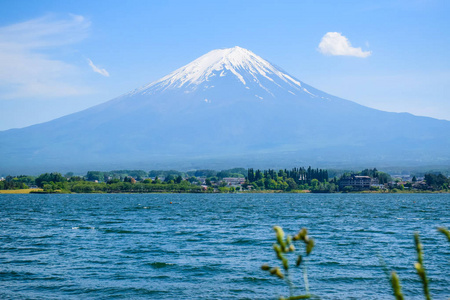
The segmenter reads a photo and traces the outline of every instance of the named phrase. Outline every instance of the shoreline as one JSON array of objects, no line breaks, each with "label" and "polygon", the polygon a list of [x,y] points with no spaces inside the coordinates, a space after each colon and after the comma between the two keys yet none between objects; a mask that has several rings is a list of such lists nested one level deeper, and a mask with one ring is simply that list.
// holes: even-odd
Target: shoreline
[{"label": "shoreline", "polygon": [[3,194],[450,194],[450,191],[398,191],[394,192],[384,191],[366,191],[344,192],[322,193],[315,193],[308,190],[297,190],[291,191],[273,190],[251,191],[245,191],[229,193],[213,192],[202,192],[198,193],[190,192],[115,192],[111,193],[103,192],[79,193],[71,192],[48,192],[41,189],[19,189],[17,190],[0,190],[0,195]]}]

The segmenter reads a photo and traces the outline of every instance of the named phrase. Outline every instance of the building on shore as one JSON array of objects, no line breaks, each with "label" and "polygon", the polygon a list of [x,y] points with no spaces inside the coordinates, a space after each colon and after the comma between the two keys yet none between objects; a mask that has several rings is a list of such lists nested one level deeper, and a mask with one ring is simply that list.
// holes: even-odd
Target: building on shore
[{"label": "building on shore", "polygon": [[231,178],[223,178],[222,182],[223,181],[226,182],[227,186],[231,186],[235,187],[239,186],[239,187],[245,182],[245,178],[234,178],[229,177]]},{"label": "building on shore", "polygon": [[369,176],[364,176],[352,175],[342,178],[339,182],[339,186],[340,190],[344,189],[344,187],[348,186],[352,187],[353,190],[361,190],[370,189],[372,182],[372,178]]}]

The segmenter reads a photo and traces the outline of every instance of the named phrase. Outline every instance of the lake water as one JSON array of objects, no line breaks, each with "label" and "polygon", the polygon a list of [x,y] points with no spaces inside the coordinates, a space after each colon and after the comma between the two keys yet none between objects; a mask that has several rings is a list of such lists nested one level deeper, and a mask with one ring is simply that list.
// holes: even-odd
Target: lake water
[{"label": "lake water", "polygon": [[[430,280],[430,289],[434,299],[447,299],[450,295],[450,246],[444,235],[435,231],[438,226],[450,227],[450,195],[446,194],[223,194],[155,194],[81,195],[0,195],[0,299],[84,299],[114,298],[125,299],[276,299],[279,295],[288,296],[289,292],[283,281],[259,269],[263,263],[278,264],[271,246],[275,240],[272,225],[280,225],[289,233],[296,234],[301,227],[307,227],[317,244],[307,262],[310,291],[324,299],[394,299],[383,268],[383,259],[388,269],[395,269],[400,277],[406,299],[423,299],[421,284],[413,267],[416,257],[412,233],[419,230],[424,246],[425,264]],[[293,278],[301,294],[304,289],[301,270],[293,269]]]}]

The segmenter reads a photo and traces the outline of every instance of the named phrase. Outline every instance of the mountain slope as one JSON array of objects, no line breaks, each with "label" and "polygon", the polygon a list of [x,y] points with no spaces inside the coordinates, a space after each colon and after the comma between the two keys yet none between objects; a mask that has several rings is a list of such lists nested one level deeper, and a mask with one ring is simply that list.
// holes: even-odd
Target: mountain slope
[{"label": "mountain slope", "polygon": [[368,108],[325,93],[305,84],[246,49],[235,47],[227,49],[213,50],[189,64],[154,82],[98,106],[45,123],[25,128],[0,132],[0,172],[34,169],[39,170],[66,170],[87,169],[175,167],[182,168],[225,166],[291,166],[296,163],[350,164],[401,164],[448,163],[450,159],[448,152],[450,141],[441,134],[450,130],[450,122],[406,114],[390,113]]}]

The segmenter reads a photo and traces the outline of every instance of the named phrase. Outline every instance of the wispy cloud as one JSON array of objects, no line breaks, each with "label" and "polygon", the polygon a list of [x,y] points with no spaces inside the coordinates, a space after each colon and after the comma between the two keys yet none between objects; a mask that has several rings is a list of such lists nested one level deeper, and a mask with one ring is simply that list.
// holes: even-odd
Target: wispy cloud
[{"label": "wispy cloud", "polygon": [[364,58],[370,56],[372,52],[370,51],[363,51],[359,46],[358,48],[352,47],[350,41],[344,36],[340,33],[336,32],[328,32],[323,36],[321,41],[319,45],[318,51],[325,55],[340,56],[349,56],[360,57]]},{"label": "wispy cloud", "polygon": [[0,27],[0,97],[4,99],[11,99],[23,97],[57,97],[75,95],[85,92],[87,90],[75,85],[67,79],[74,76],[78,70],[76,66],[59,59],[55,59],[52,54],[59,47],[79,42],[87,37],[91,23],[82,16],[74,15],[69,15],[62,18],[51,15],[47,16],[7,26]]},{"label": "wispy cloud", "polygon": [[91,67],[93,71],[102,75],[106,77],[108,77],[110,76],[108,71],[104,69],[100,68],[95,65],[94,64],[92,61],[93,60],[87,59],[90,67]]}]

